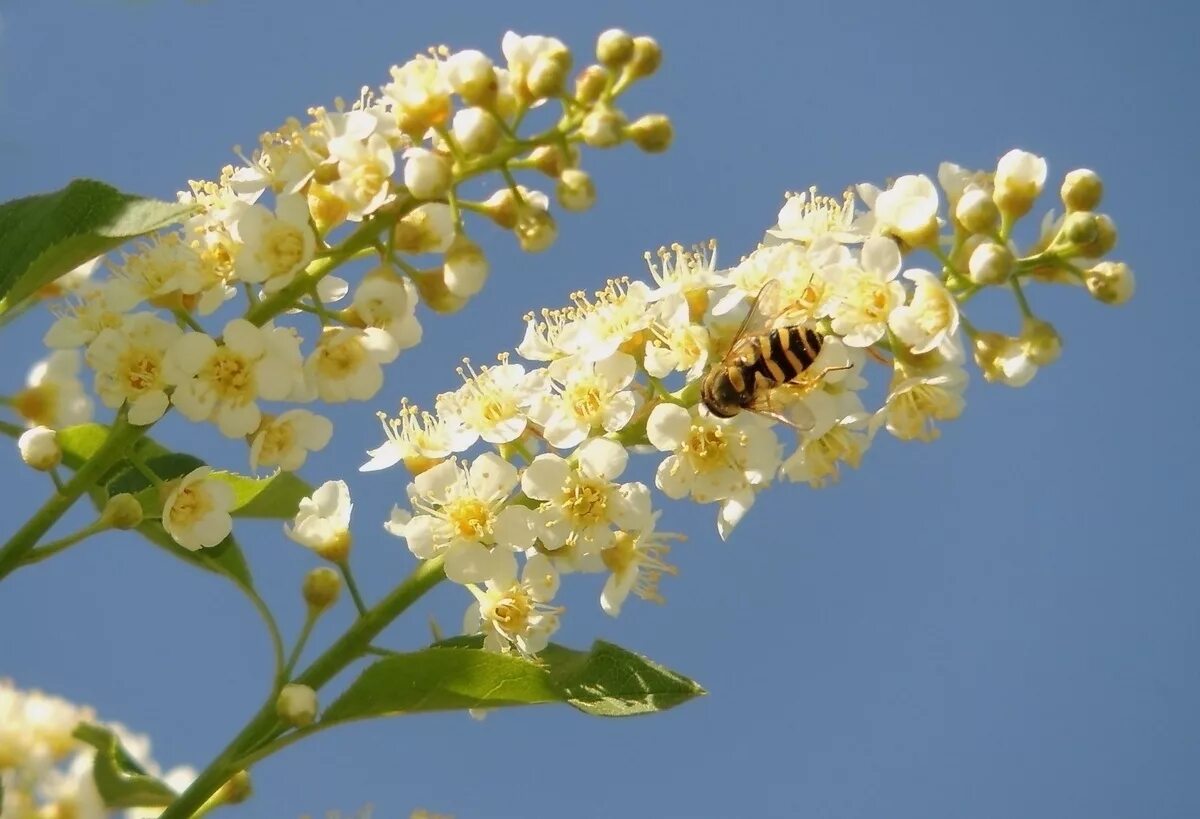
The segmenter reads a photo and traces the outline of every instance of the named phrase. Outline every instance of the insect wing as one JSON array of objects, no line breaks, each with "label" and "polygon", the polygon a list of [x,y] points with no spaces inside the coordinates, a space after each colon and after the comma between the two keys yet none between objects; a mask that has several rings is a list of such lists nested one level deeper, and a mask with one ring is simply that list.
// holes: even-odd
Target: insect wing
[{"label": "insect wing", "polygon": [[782,286],[778,279],[770,279],[760,289],[732,340],[722,362],[728,364],[732,359],[742,340],[747,337],[751,337],[762,332],[768,331],[781,309]]},{"label": "insect wing", "polygon": [[807,433],[816,427],[816,419],[812,411],[803,401],[794,398],[786,399],[783,394],[785,387],[781,389],[764,390],[755,395],[753,399],[745,408],[757,414],[767,417],[791,427],[801,433]]}]

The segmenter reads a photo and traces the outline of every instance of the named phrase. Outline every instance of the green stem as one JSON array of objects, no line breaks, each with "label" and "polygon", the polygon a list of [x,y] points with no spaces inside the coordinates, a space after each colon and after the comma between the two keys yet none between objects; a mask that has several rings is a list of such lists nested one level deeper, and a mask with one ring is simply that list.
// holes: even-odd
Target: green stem
[{"label": "green stem", "polygon": [[1030,305],[1025,295],[1022,287],[1017,277],[1013,276],[1010,280],[1011,287],[1023,316],[1029,318],[1033,318],[1033,313]]},{"label": "green stem", "polygon": [[301,631],[284,667],[282,679],[286,681],[291,675],[320,615],[320,610],[310,606],[307,611]]},{"label": "green stem", "polygon": [[50,543],[42,547],[34,549],[27,553],[19,565],[23,566],[35,564],[69,548],[94,534],[107,530],[111,527],[105,522],[97,520],[77,532]]},{"label": "green stem", "polygon": [[252,587],[242,586],[244,593],[251,602],[262,619],[268,631],[272,645],[275,671],[273,690],[277,691],[286,679],[283,640],[277,623],[273,614],[263,599]]},{"label": "green stem", "polygon": [[177,320],[187,326],[194,331],[204,333],[204,328],[189,313],[182,309],[178,309],[171,310]]},{"label": "green stem", "polygon": [[17,438],[26,431],[26,428],[20,425],[4,421],[0,421],[0,433],[13,438]]},{"label": "green stem", "polygon": [[360,617],[365,616],[367,612],[367,608],[361,595],[349,565],[348,561],[344,560],[337,564],[340,570],[349,592]]},{"label": "green stem", "polygon": [[[343,635],[294,680],[299,683],[317,690],[363,654],[373,639],[401,614],[444,578],[441,557],[423,562],[397,587],[351,626]],[[243,768],[242,763],[252,751],[255,762],[282,746],[269,738],[283,726],[276,713],[273,695],[218,756],[180,796],[161,814],[160,819],[190,819],[229,778]],[[263,747],[264,740],[272,742]]]},{"label": "green stem", "polygon": [[19,567],[29,552],[33,550],[39,540],[103,474],[130,452],[134,442],[144,434],[145,428],[129,424],[122,413],[116,420],[103,444],[87,461],[83,463],[73,477],[42,506],[7,542],[0,550],[0,580]]}]

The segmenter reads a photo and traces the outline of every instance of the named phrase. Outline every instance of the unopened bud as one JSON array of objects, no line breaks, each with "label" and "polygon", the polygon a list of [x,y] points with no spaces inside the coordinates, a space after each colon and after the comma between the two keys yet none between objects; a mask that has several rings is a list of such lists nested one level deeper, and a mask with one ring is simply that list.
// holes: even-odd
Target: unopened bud
[{"label": "unopened bud", "polygon": [[661,114],[649,114],[641,117],[630,126],[629,131],[630,136],[638,147],[649,153],[657,153],[665,151],[671,144],[673,137],[673,127],[668,117]]},{"label": "unopened bud", "polygon": [[450,314],[458,311],[466,304],[467,299],[451,294],[447,286],[441,269],[435,271],[419,273],[413,276],[413,280],[417,287],[422,302],[435,312],[443,314]]},{"label": "unopened bud", "polygon": [[553,178],[559,177],[564,170],[574,166],[579,160],[578,148],[570,145],[566,153],[559,145],[542,145],[532,151],[529,157],[530,162],[541,172]]},{"label": "unopened bud", "polygon": [[564,48],[541,54],[533,62],[525,79],[526,86],[532,96],[537,99],[555,96],[563,91],[571,69],[572,61],[570,52]]},{"label": "unopened bud", "polygon": [[431,202],[419,206],[397,222],[394,229],[393,246],[398,252],[417,254],[436,252],[444,252],[449,246],[455,234],[455,221],[448,205],[438,202]]},{"label": "unopened bud", "polygon": [[1096,265],[1085,272],[1084,281],[1087,288],[1093,297],[1106,304],[1119,305],[1128,301],[1135,292],[1135,281],[1133,272],[1125,262],[1105,261]]},{"label": "unopened bud", "polygon": [[982,286],[1002,284],[1007,281],[1013,269],[1014,259],[1011,250],[1006,246],[993,242],[982,242],[972,253],[968,262],[968,275],[972,282]]},{"label": "unopened bud", "polygon": [[483,212],[502,228],[510,230],[515,227],[520,213],[520,203],[516,192],[510,188],[504,188],[497,191],[482,203]]},{"label": "unopened bud", "polygon": [[18,446],[21,458],[27,466],[40,471],[48,471],[56,467],[62,461],[62,451],[57,441],[57,436],[55,431],[45,426],[36,426],[22,433],[18,440]]},{"label": "unopened bud", "polygon": [[596,198],[595,187],[589,174],[583,170],[575,169],[567,169],[562,172],[556,187],[556,195],[559,202],[565,210],[573,212],[582,212],[588,210],[594,205]]},{"label": "unopened bud", "polygon": [[661,64],[662,54],[660,46],[653,38],[646,36],[640,36],[633,39],[634,50],[629,63],[628,69],[634,77],[645,77],[655,73]]},{"label": "unopened bud", "polygon": [[596,54],[598,61],[607,67],[613,69],[619,69],[633,57],[635,49],[634,39],[626,32],[620,29],[614,28],[602,32],[597,39]]},{"label": "unopened bud", "polygon": [[112,496],[107,500],[101,514],[101,521],[115,529],[126,530],[135,528],[142,523],[144,515],[142,507],[138,500],[131,493],[122,493]]},{"label": "unopened bud", "polygon": [[1117,240],[1117,233],[1114,221],[1107,214],[1097,214],[1096,219],[1096,234],[1093,240],[1080,246],[1080,252],[1084,257],[1094,259],[1105,255],[1115,247]]},{"label": "unopened bud", "polygon": [[330,567],[318,567],[308,572],[303,581],[302,590],[303,597],[308,606],[316,612],[321,612],[333,605],[340,595],[342,580],[338,572]]},{"label": "unopened bud", "polygon": [[454,114],[452,125],[452,131],[460,147],[469,154],[486,154],[493,150],[499,141],[500,129],[493,114],[485,109],[477,106],[460,110]]},{"label": "unopened bud", "polygon": [[409,148],[402,154],[405,161],[403,176],[405,186],[413,197],[420,199],[434,199],[444,196],[451,182],[451,172],[449,163],[440,155],[423,148]]},{"label": "unopened bud", "polygon": [[451,55],[446,62],[446,75],[452,88],[469,105],[489,105],[494,99],[499,86],[491,59],[478,50],[464,50]]},{"label": "unopened bud", "polygon": [[1018,218],[1029,211],[1035,199],[1040,195],[1046,179],[1047,167],[1045,159],[1023,150],[1015,149],[1005,154],[998,162],[995,177],[994,201],[1001,211],[1011,218]]},{"label": "unopened bud", "polygon": [[999,211],[988,192],[980,187],[973,186],[963,192],[955,208],[955,218],[962,227],[970,233],[985,234],[992,232],[995,228],[999,219]]},{"label": "unopened bud", "polygon": [[1020,341],[1028,358],[1035,364],[1039,366],[1046,366],[1054,363],[1060,358],[1062,350],[1062,343],[1061,338],[1052,324],[1043,320],[1031,317],[1025,317],[1020,336]]},{"label": "unopened bud", "polygon": [[539,208],[528,207],[522,213],[514,229],[521,247],[526,252],[540,252],[549,248],[554,242],[557,236],[557,229],[555,221],[548,212]]},{"label": "unopened bud", "polygon": [[276,712],[283,721],[294,727],[304,727],[310,725],[315,719],[318,708],[318,702],[316,692],[310,686],[294,683],[284,685],[279,694],[276,703]]},{"label": "unopened bud", "polygon": [[609,81],[609,73],[602,67],[598,65],[590,65],[577,76],[575,84],[575,99],[585,105],[591,105],[601,97]]},{"label": "unopened bud", "polygon": [[623,139],[623,132],[626,121],[625,116],[618,110],[606,105],[598,105],[585,116],[580,128],[580,133],[584,142],[589,146],[595,148],[608,148],[619,144]]},{"label": "unopened bud", "polygon": [[336,227],[346,220],[349,213],[349,205],[345,200],[333,193],[328,186],[314,182],[308,188],[306,195],[308,208],[318,232],[324,234]]},{"label": "unopened bud", "polygon": [[1077,169],[1069,172],[1065,177],[1060,190],[1060,195],[1064,205],[1068,211],[1093,211],[1100,205],[1103,193],[1103,184],[1099,174],[1089,169]]},{"label": "unopened bud", "polygon": [[446,288],[452,295],[465,298],[475,295],[481,290],[488,276],[489,264],[480,246],[461,233],[456,238],[445,254],[443,276]]},{"label": "unopened bud", "polygon": [[217,792],[212,799],[215,804],[224,805],[240,804],[250,798],[253,792],[252,782],[249,773],[244,769],[232,775]]},{"label": "unopened bud", "polygon": [[1076,211],[1066,215],[1060,233],[1063,238],[1072,245],[1082,247],[1096,240],[1099,229],[1097,215],[1089,211]]}]

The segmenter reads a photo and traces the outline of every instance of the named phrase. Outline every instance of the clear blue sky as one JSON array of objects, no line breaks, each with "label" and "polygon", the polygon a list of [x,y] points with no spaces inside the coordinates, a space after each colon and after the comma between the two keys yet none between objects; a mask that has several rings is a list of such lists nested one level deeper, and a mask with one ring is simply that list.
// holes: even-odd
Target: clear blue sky
[{"label": "clear blue sky", "polygon": [[[478,724],[463,715],[436,715],[350,726],[289,750],[255,771],[257,797],[240,815],[282,818],[373,804],[382,819],[422,806],[464,819],[522,817],[817,817],[839,819],[1194,817],[1200,814],[1200,539],[1195,516],[1197,447],[1195,208],[1188,203],[1199,175],[1195,4],[1174,2],[806,3],[586,3],[55,2],[0,2],[0,198],[52,189],[79,175],[167,198],[189,177],[213,177],[230,149],[307,107],[385,80],[388,67],[437,42],[496,51],[504,29],[556,34],[586,55],[598,31],[613,24],[658,36],[667,54],[662,73],[629,98],[631,109],[669,112],[679,137],[665,157],[626,150],[588,157],[601,195],[593,213],[562,219],[560,244],[537,258],[512,253],[507,237],[484,236],[497,255],[487,293],[456,320],[427,323],[426,344],[397,362],[378,401],[337,411],[335,443],[304,470],[311,480],[350,475],[359,532],[356,559],[369,594],[382,594],[413,562],[378,526],[403,491],[404,473],[351,474],[380,436],[372,412],[454,386],[453,365],[463,354],[484,360],[519,341],[521,314],[621,273],[639,273],[643,249],[716,236],[728,261],[752,249],[788,190],[933,170],[942,158],[983,167],[1014,145],[1047,155],[1055,178],[1073,166],[1102,172],[1125,257],[1140,275],[1134,303],[1107,309],[1077,292],[1033,292],[1034,303],[1066,336],[1064,359],[1020,391],[972,381],[966,415],[931,446],[881,440],[860,472],[821,492],[781,485],[763,498],[727,545],[716,539],[711,509],[669,505],[663,525],[689,534],[664,608],[632,601],[616,622],[602,615],[586,582],[569,583],[564,643],[611,638],[697,678],[711,696],[664,715],[623,721],[594,721],[565,708],[501,712]],[[109,537],[11,578],[0,591],[0,675],[94,704],[102,715],[151,734],[161,763],[206,762],[262,699],[270,668],[266,640],[237,591],[133,539]],[[242,534],[260,585],[292,632],[302,616],[296,587],[311,558],[269,525]],[[35,316],[3,335],[0,384],[10,391],[37,354],[46,316]],[[244,450],[172,419],[158,436],[234,469],[244,465]],[[47,494],[2,451],[4,531]],[[460,621],[463,594],[446,587],[390,643],[416,646],[430,612],[451,629]],[[349,617],[346,606],[317,632],[326,641]]]}]

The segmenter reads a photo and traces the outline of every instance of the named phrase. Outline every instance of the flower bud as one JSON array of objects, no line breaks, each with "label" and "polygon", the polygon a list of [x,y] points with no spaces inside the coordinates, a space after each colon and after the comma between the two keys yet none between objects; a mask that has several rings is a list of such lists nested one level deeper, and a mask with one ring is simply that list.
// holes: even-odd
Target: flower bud
[{"label": "flower bud", "polygon": [[557,178],[565,169],[573,166],[578,160],[578,151],[572,146],[569,154],[565,154],[560,146],[554,145],[542,145],[530,153],[529,160],[539,171],[553,178]]},{"label": "flower bud", "polygon": [[446,75],[451,86],[469,106],[488,106],[494,99],[498,86],[496,75],[491,59],[478,50],[464,50],[451,55],[446,62]]},{"label": "flower bud", "polygon": [[971,335],[973,358],[987,381],[994,381],[1003,377],[997,361],[1009,344],[1009,338],[1000,333],[988,331],[982,331]]},{"label": "flower bud", "polygon": [[523,211],[514,229],[522,250],[533,253],[544,251],[552,245],[557,236],[557,229],[555,221],[548,212],[539,208],[527,207]]},{"label": "flower bud", "polygon": [[214,804],[223,805],[239,804],[245,801],[252,795],[253,789],[249,773],[242,769],[228,779],[211,800]]},{"label": "flower bud", "polygon": [[629,135],[638,147],[649,153],[657,153],[665,151],[671,144],[673,136],[673,127],[668,117],[661,114],[649,114],[641,117],[628,128]]},{"label": "flower bud", "polygon": [[1052,324],[1043,320],[1031,317],[1026,317],[1023,322],[1020,339],[1027,357],[1038,366],[1046,366],[1054,363],[1060,358],[1062,350],[1062,343],[1061,338]]},{"label": "flower bud", "polygon": [[1101,262],[1085,272],[1084,281],[1087,288],[1093,297],[1106,304],[1119,305],[1128,301],[1135,292],[1135,279],[1132,271],[1125,262],[1106,261]]},{"label": "flower bud", "polygon": [[993,232],[999,220],[999,212],[989,193],[980,187],[974,186],[965,190],[959,199],[955,209],[955,218],[962,227],[970,233],[983,234]]},{"label": "flower bud", "polygon": [[449,246],[455,234],[455,223],[450,208],[445,203],[431,202],[419,206],[398,221],[394,229],[393,246],[397,251],[416,254],[435,252],[444,252]]},{"label": "flower bud", "polygon": [[24,432],[18,439],[18,446],[21,458],[27,466],[40,471],[48,471],[56,467],[62,461],[62,451],[57,441],[57,436],[55,431],[45,426],[36,426]]},{"label": "flower bud", "polygon": [[634,55],[635,46],[633,38],[626,32],[620,29],[614,28],[602,32],[597,39],[596,55],[599,62],[610,69],[619,69],[628,62]]},{"label": "flower bud", "polygon": [[1087,245],[1095,240],[1099,231],[1097,215],[1089,211],[1076,211],[1067,214],[1062,226],[1060,234],[1067,242],[1078,247]]},{"label": "flower bud", "polygon": [[573,212],[582,212],[588,210],[594,205],[596,197],[594,185],[590,176],[587,172],[577,169],[567,169],[562,172],[556,187],[556,195],[559,202],[565,210]]},{"label": "flower bud", "polygon": [[1098,258],[1110,252],[1116,246],[1117,234],[1115,223],[1107,214],[1097,214],[1096,219],[1096,234],[1092,241],[1080,245],[1080,253],[1087,258]]},{"label": "flower bud", "polygon": [[340,595],[342,581],[338,572],[330,567],[318,567],[308,572],[303,581],[302,591],[305,602],[314,612],[321,612],[333,605]]},{"label": "flower bud", "polygon": [[1014,263],[1013,254],[1009,248],[995,242],[982,242],[972,253],[968,262],[968,275],[972,282],[979,285],[998,285],[1007,281],[1012,271]]},{"label": "flower bud", "polygon": [[640,36],[633,39],[634,50],[627,69],[635,77],[645,77],[654,73],[661,66],[662,56],[661,48],[653,38],[646,36]]},{"label": "flower bud", "polygon": [[461,109],[453,116],[452,131],[461,148],[469,154],[487,154],[495,148],[500,138],[500,130],[494,116],[488,110],[478,107]]},{"label": "flower bud", "polygon": [[564,48],[551,51],[541,54],[535,59],[526,76],[525,81],[526,86],[532,96],[537,99],[555,96],[563,91],[571,69],[572,58],[569,51]]},{"label": "flower bud", "polygon": [[419,273],[412,277],[422,301],[431,309],[437,313],[446,314],[454,313],[461,309],[466,303],[467,299],[453,294],[448,290],[442,270]]},{"label": "flower bud", "polygon": [[623,130],[627,120],[621,112],[607,105],[597,104],[585,117],[580,128],[580,134],[587,145],[594,148],[608,148],[619,144],[623,139]]},{"label": "flower bud", "polygon": [[404,184],[412,195],[419,199],[435,199],[444,196],[451,183],[451,172],[449,164],[442,156],[423,148],[409,148],[402,154],[405,161],[403,174]]},{"label": "flower bud", "polygon": [[475,295],[481,290],[488,276],[489,264],[480,246],[463,234],[459,234],[445,254],[443,273],[443,278],[446,288],[452,295],[465,298]]},{"label": "flower bud", "polygon": [[318,708],[317,693],[309,686],[301,684],[292,683],[284,686],[279,693],[276,703],[276,712],[283,721],[294,727],[304,727],[310,725],[315,719]]},{"label": "flower bud", "polygon": [[1101,201],[1103,192],[1103,184],[1099,174],[1089,169],[1077,169],[1069,172],[1065,177],[1060,190],[1060,195],[1067,211],[1091,211],[1098,207]]},{"label": "flower bud", "polygon": [[610,74],[599,65],[591,65],[586,68],[577,76],[575,84],[575,99],[585,105],[591,105],[599,99],[607,86]]},{"label": "flower bud", "polygon": [[1044,185],[1047,173],[1047,164],[1045,159],[1023,150],[1013,149],[999,159],[995,176],[994,201],[1001,211],[1011,218],[1018,218],[1029,211],[1034,201],[1040,194]]},{"label": "flower bud", "polygon": [[122,493],[112,496],[107,500],[101,514],[101,521],[114,529],[127,530],[135,528],[142,523],[144,515],[142,507],[138,500],[130,493]]},{"label": "flower bud", "polygon": [[492,219],[496,224],[502,228],[510,230],[516,226],[520,211],[520,204],[515,191],[510,188],[504,188],[497,191],[482,203],[484,213]]}]

